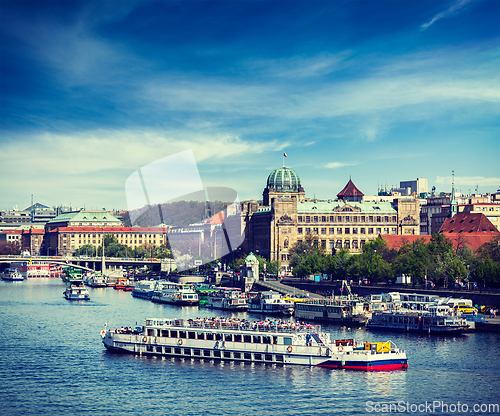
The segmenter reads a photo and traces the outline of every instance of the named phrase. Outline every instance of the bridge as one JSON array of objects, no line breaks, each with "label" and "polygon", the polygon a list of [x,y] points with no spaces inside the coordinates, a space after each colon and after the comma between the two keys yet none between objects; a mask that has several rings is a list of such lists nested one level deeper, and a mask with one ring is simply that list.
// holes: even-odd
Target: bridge
[{"label": "bridge", "polygon": [[[0,263],[26,262],[33,261],[69,266],[92,272],[98,271],[102,271],[102,257],[85,257],[45,256],[35,256],[27,257],[11,255],[0,256]],[[163,271],[169,273],[176,267],[174,259],[138,258],[122,258],[104,257],[105,269],[104,274],[108,274],[120,269],[131,267],[142,267],[146,266],[154,272],[159,273]]]}]

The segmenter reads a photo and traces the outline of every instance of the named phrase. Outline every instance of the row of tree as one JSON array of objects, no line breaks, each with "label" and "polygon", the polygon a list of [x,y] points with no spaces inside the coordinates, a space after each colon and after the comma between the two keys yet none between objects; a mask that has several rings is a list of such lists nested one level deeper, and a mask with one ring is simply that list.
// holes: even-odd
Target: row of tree
[{"label": "row of tree", "polygon": [[[119,243],[116,237],[111,235],[107,235],[104,237],[105,257],[128,258],[146,258],[150,257],[159,259],[166,258],[172,258],[172,252],[169,244],[157,246],[147,243],[141,246],[133,248]],[[102,256],[102,246],[96,247],[92,245],[89,244],[82,246],[74,252],[74,256],[79,256],[98,257]]]},{"label": "row of tree", "polygon": [[304,240],[296,243],[291,249],[291,265],[294,276],[301,277],[313,274],[328,274],[334,279],[356,279],[366,278],[375,282],[393,282],[397,276],[404,274],[412,277],[412,281],[416,284],[421,284],[428,280],[440,286],[448,286],[457,282],[475,282],[479,285],[490,287],[500,287],[500,237],[494,237],[475,254],[466,244],[454,248],[452,242],[441,234],[433,234],[428,244],[423,239],[411,244],[404,244],[398,249],[389,249],[384,239],[380,237],[364,246],[361,254],[350,254],[344,250],[339,250],[332,255],[319,248],[317,238],[311,236]]}]

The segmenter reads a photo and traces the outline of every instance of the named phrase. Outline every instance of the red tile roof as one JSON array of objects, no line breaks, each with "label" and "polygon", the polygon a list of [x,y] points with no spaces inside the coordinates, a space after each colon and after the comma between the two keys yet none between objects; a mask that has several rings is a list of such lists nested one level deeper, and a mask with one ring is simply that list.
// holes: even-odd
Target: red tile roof
[{"label": "red tile roof", "polygon": [[337,193],[337,197],[346,196],[364,196],[364,194],[360,191],[357,188],[354,184],[351,179],[349,181],[342,191],[338,194]]},{"label": "red tile roof", "polygon": [[[485,244],[489,243],[495,234],[473,233],[475,234],[455,233],[443,233],[444,236],[451,241],[455,250],[466,245],[473,251],[476,252]],[[431,235],[381,235],[381,238],[387,242],[388,249],[394,249],[398,250],[406,244],[412,244],[417,241],[421,241],[424,243],[429,243],[431,239]]]},{"label": "red tile roof", "polygon": [[67,232],[71,231],[86,232],[90,232],[92,231],[116,233],[121,232],[133,232],[137,233],[154,232],[167,232],[168,229],[165,227],[85,227],[59,227],[52,230],[49,232]]},{"label": "red tile roof", "polygon": [[488,219],[486,216],[481,213],[459,213],[452,217],[445,220],[438,233],[485,233],[489,235],[499,234],[500,232]]}]

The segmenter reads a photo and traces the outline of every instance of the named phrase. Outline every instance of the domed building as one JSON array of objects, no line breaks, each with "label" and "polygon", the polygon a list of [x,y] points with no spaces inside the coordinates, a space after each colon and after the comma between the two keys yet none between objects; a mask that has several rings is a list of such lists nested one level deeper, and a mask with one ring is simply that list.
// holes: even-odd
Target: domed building
[{"label": "domed building", "polygon": [[417,200],[401,199],[393,202],[369,201],[363,199],[364,195],[354,184],[351,179],[335,199],[319,200],[306,198],[299,176],[292,168],[282,167],[272,171],[268,176],[266,186],[263,192],[263,201],[261,206],[255,200],[242,203],[242,219],[245,232],[245,240],[241,249],[247,253],[253,252],[272,261],[280,260],[283,273],[289,273],[291,256],[290,251],[294,244],[312,236],[318,245],[328,254],[340,249],[344,249],[352,253],[360,253],[363,245],[382,234],[397,235],[413,235],[419,233],[418,222],[420,209]]},{"label": "domed building", "polygon": [[301,185],[299,176],[292,168],[282,167],[272,171],[268,177],[266,187],[263,193],[263,205],[266,206],[270,205],[270,202],[273,197],[285,197],[295,195],[299,200],[303,200],[305,197],[305,192]]}]

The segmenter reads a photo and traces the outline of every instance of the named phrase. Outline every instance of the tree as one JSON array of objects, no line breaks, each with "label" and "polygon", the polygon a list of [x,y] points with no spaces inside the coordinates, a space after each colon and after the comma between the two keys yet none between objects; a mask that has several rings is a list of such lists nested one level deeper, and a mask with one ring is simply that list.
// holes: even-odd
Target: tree
[{"label": "tree", "polygon": [[21,251],[21,247],[20,243],[16,241],[10,242],[4,241],[0,241],[0,254],[5,255],[19,255]]},{"label": "tree", "polygon": [[74,255],[77,256],[84,256],[95,257],[96,255],[96,249],[93,245],[87,244],[86,244],[75,250]]}]

